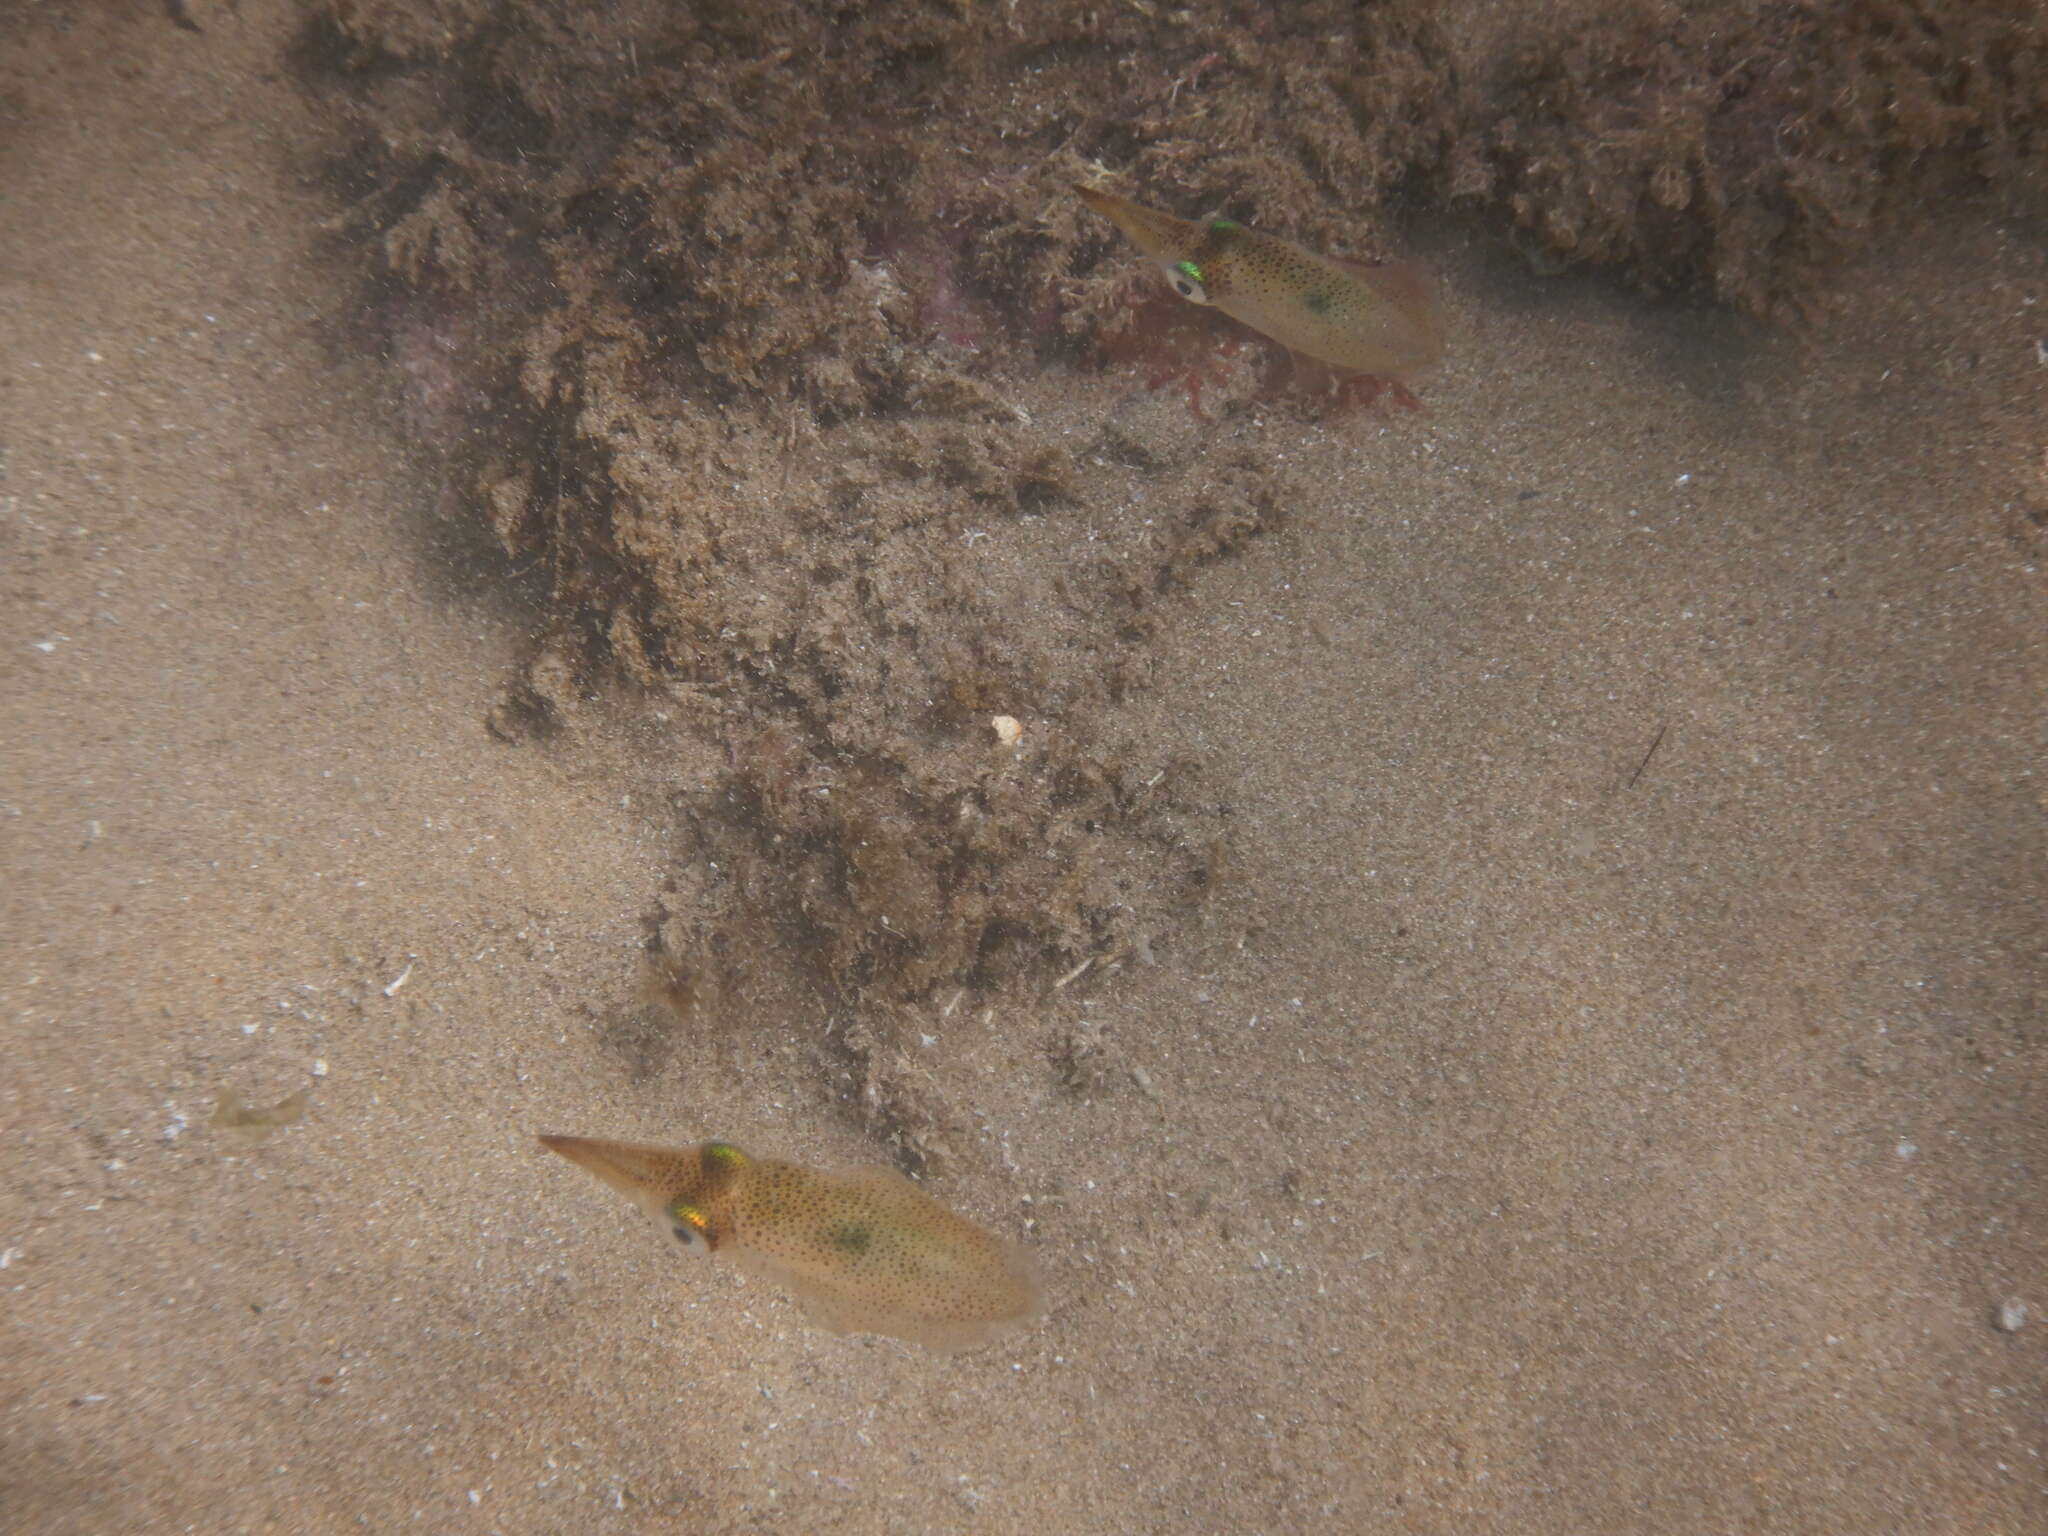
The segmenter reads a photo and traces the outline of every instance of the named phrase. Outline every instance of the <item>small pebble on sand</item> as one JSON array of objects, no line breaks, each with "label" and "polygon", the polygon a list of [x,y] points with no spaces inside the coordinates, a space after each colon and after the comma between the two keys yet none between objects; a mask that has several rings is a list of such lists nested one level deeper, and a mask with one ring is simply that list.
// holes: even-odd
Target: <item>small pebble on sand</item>
[{"label": "small pebble on sand", "polygon": [[2003,1333],[2016,1333],[2025,1323],[2028,1316],[2028,1308],[2024,1302],[2014,1297],[2007,1297],[1999,1304],[1995,1317],[1996,1326]]}]

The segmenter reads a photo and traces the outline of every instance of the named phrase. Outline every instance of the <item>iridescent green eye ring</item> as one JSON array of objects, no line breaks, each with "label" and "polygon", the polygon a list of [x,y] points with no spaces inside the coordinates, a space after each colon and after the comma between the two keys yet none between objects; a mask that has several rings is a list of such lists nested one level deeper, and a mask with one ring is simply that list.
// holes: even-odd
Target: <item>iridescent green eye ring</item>
[{"label": "iridescent green eye ring", "polygon": [[1204,282],[1199,266],[1194,261],[1183,261],[1177,264],[1177,270],[1199,284]]}]

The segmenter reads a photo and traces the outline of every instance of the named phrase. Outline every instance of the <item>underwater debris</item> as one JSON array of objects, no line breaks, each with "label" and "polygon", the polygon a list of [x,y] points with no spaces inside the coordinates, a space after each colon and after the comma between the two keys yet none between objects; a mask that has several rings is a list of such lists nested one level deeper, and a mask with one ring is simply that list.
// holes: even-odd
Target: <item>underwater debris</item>
[{"label": "underwater debris", "polygon": [[310,1089],[301,1089],[268,1107],[247,1106],[236,1094],[223,1094],[208,1123],[210,1128],[245,1146],[252,1146],[279,1128],[296,1123],[302,1118],[310,1096]]}]

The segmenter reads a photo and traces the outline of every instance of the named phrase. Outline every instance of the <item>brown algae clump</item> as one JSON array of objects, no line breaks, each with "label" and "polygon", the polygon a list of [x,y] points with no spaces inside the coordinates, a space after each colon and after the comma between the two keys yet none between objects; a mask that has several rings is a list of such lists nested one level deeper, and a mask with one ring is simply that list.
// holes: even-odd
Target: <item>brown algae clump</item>
[{"label": "brown algae clump", "polygon": [[[1070,416],[1063,377],[1096,353],[1200,386],[1224,381],[1201,312],[1162,292],[1134,307],[1134,262],[1069,189],[1117,167],[1159,207],[1214,209],[1315,251],[1382,251],[1389,209],[1461,207],[1483,241],[1515,244],[1546,269],[1601,263],[1658,288],[1707,287],[1751,313],[1792,313],[1820,295],[1835,263],[1935,196],[1968,189],[2037,199],[2048,35],[2037,8],[1921,0],[1740,0],[1707,9],[1634,1],[1556,9],[1319,1],[1249,12],[1238,4],[834,7],[770,0],[743,8],[522,0],[329,0],[310,7],[293,63],[356,127],[334,173],[353,261],[376,276],[363,311],[396,360],[414,428],[441,453],[446,496],[546,593],[546,646],[492,724],[503,736],[575,727],[578,700],[608,679],[625,679],[728,755],[725,773],[681,812],[696,843],[665,896],[674,954],[709,986],[774,936],[835,1002],[890,1009],[1113,959],[1174,929],[1205,887],[1197,855],[1224,831],[1222,804],[1160,753],[1122,705],[1172,659],[1154,632],[1173,602],[1200,600],[1202,571],[1278,527],[1280,443],[1251,434],[1203,434],[1182,448]],[[994,713],[1032,719],[1021,750],[990,754],[980,736]],[[1146,518],[1102,517],[1142,496]]]}]

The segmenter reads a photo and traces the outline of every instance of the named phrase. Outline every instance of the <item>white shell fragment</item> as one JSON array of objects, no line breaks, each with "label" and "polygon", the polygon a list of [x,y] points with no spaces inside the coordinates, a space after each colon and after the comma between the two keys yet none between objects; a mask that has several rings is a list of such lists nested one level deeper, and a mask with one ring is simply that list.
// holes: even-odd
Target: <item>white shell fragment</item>
[{"label": "white shell fragment", "polygon": [[1005,746],[1015,746],[1020,742],[1022,735],[1022,726],[1019,720],[1010,715],[998,715],[991,718],[991,725],[1000,743]]}]

